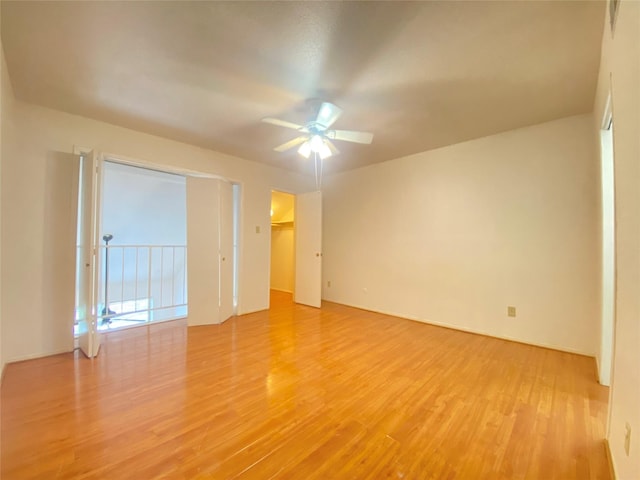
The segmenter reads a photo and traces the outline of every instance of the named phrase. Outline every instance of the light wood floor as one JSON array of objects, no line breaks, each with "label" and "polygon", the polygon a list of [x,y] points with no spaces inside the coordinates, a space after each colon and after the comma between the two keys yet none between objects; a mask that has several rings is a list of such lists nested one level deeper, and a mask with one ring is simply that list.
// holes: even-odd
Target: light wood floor
[{"label": "light wood floor", "polygon": [[3,480],[26,479],[272,479],[577,479],[610,478],[603,442],[608,391],[596,383],[594,359],[440,328],[327,303],[319,310],[292,304],[289,295],[272,292],[272,310],[235,318],[220,326],[188,327],[180,321],[108,334],[99,357],[91,362],[72,353],[8,365],[2,386],[1,467]]}]

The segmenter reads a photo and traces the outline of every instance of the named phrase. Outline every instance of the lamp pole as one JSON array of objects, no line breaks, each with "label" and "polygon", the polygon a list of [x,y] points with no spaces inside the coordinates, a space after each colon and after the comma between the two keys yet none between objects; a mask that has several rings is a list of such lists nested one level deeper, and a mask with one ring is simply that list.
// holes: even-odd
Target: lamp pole
[{"label": "lamp pole", "polygon": [[103,324],[107,323],[107,324],[111,323],[111,318],[105,318],[106,316],[114,314],[115,312],[109,309],[108,296],[109,265],[109,243],[113,238],[113,234],[106,234],[102,237],[106,244],[105,251],[105,290],[104,297],[105,301],[102,313],[103,318],[102,321]]}]

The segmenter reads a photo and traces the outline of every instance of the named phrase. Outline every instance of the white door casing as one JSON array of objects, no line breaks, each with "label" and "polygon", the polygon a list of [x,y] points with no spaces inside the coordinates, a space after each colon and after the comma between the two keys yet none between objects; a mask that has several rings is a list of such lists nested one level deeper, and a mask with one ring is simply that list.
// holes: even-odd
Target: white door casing
[{"label": "white door casing", "polygon": [[78,329],[79,333],[78,342],[79,347],[83,354],[90,358],[95,357],[98,353],[100,346],[100,336],[97,323],[97,252],[97,234],[100,178],[100,163],[94,151],[81,154],[81,173],[79,201],[80,205],[78,226],[79,230],[79,257],[81,264],[77,270],[79,291],[78,298]]},{"label": "white door casing", "polygon": [[233,219],[233,188],[231,183],[224,181],[219,181],[219,270],[220,274],[219,281],[219,322],[223,322],[233,315]]}]

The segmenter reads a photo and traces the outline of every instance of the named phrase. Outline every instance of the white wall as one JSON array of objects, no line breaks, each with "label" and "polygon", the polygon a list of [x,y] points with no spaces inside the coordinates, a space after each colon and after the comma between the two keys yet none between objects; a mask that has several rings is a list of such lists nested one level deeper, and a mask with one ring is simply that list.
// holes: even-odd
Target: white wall
[{"label": "white wall", "polygon": [[[323,228],[323,299],[461,329],[591,355],[596,352],[598,323],[598,166],[592,138],[592,117],[585,114],[426,152],[333,176],[325,180]],[[517,306],[517,318],[507,318],[507,305]]]},{"label": "white wall", "polygon": [[[42,232],[44,240],[42,248],[41,282],[39,291],[32,290],[33,297],[41,299],[44,309],[44,316],[33,320],[39,331],[39,336],[46,351],[53,352],[73,351],[74,343],[73,339],[76,274],[76,265],[77,213],[79,177],[79,158],[69,153],[48,152],[46,157],[44,191],[44,206]],[[20,338],[19,342],[25,342],[27,338]]]},{"label": "white wall", "polygon": [[[6,165],[12,155],[11,150],[13,143],[13,110],[14,100],[11,83],[9,78],[3,49],[0,42],[0,82],[1,86],[0,101],[0,181],[0,216],[2,208],[6,205],[4,198],[5,193],[2,187],[4,166]],[[2,275],[0,275],[0,375],[2,374],[6,360],[6,350],[1,347],[4,341],[3,322],[5,318],[2,314],[4,302]],[[3,238],[6,232],[2,227],[2,222],[0,222],[0,265],[4,265],[3,260],[7,258],[2,253],[4,242]]]},{"label": "white wall", "polygon": [[186,177],[160,172],[105,161],[103,171],[101,232],[100,237],[107,232],[115,235],[109,245],[186,245]]},{"label": "white wall", "polygon": [[[620,3],[614,38],[607,24],[604,32],[599,80],[594,109],[594,130],[599,130],[604,112],[607,95],[611,89],[614,126],[614,140],[616,231],[616,311],[614,365],[610,395],[610,415],[608,441],[617,478],[627,480],[640,478],[640,2],[624,0]],[[624,448],[625,426],[626,422],[632,427],[630,455],[626,455]]]},{"label": "white wall", "polygon": [[[5,60],[2,45],[0,40],[0,110],[0,185],[1,185],[1,181],[2,159],[4,156],[3,132],[5,124],[5,106],[8,102],[5,98],[5,92],[6,88],[5,83],[7,83],[8,79]],[[1,311],[2,299],[1,277],[0,280],[0,381],[4,370],[4,362],[2,352],[2,324]],[[0,265],[2,264],[1,259],[1,221],[0,224]],[[1,186],[0,187],[0,211],[1,209]]]},{"label": "white wall", "polygon": [[271,288],[273,289],[292,293],[294,286],[294,228],[292,224],[287,226],[278,226],[272,227],[271,234]]},{"label": "white wall", "polygon": [[[1,315],[3,319],[2,341],[5,360],[9,361],[50,354],[57,350],[48,343],[41,325],[42,320],[47,314],[42,292],[45,200],[45,165],[47,156],[53,152],[71,152],[75,145],[90,147],[100,151],[153,164],[219,175],[240,183],[242,187],[240,273],[239,314],[267,308],[269,300],[270,218],[271,189],[299,192],[313,190],[312,180],[297,174],[228,156],[215,152],[100,122],[16,101],[14,105],[15,155],[2,161],[2,275],[3,297]],[[49,319],[56,323],[60,319]]]}]

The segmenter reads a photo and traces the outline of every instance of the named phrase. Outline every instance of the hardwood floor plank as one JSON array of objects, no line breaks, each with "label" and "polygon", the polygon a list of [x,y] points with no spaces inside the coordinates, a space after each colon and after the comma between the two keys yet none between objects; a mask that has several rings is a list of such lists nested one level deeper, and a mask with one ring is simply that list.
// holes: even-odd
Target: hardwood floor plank
[{"label": "hardwood floor plank", "polygon": [[270,479],[610,479],[604,441],[608,389],[596,383],[595,359],[428,325],[329,303],[318,309],[293,304],[289,294],[272,291],[271,310],[229,319],[225,324],[188,328],[183,320],[107,334],[99,357],[90,361],[72,353],[7,365],[2,386],[0,473],[3,479]]}]

